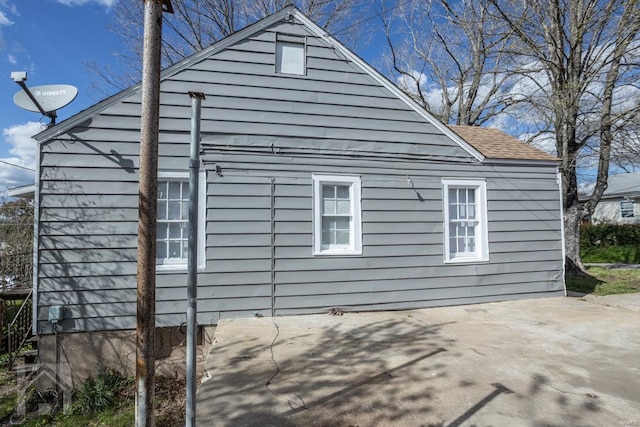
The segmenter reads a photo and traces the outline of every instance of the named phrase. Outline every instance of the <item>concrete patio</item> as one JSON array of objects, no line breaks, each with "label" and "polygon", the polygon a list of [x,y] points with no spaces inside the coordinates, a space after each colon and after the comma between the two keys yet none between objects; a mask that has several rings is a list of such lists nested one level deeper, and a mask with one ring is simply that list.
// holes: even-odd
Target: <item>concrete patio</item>
[{"label": "concrete patio", "polygon": [[200,425],[232,426],[575,426],[638,425],[640,418],[640,312],[598,305],[577,298],[550,298],[406,311],[284,317],[224,320],[218,325],[197,396],[197,417]]}]

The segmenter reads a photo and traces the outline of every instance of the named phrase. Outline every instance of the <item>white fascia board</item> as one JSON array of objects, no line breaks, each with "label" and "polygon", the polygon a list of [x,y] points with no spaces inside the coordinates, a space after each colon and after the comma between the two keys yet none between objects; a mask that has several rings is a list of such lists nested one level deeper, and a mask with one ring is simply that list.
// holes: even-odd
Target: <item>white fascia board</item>
[{"label": "white fascia board", "polygon": [[[254,34],[286,17],[294,11],[295,7],[291,6],[273,14],[225,38],[179,62],[163,70],[160,77],[161,84],[166,79],[212,55]],[[137,84],[114,95],[86,109],[56,125],[32,137],[39,143],[43,143],[65,132],[108,108],[137,93],[142,90],[142,83]]]},{"label": "white fascia board", "polygon": [[336,39],[309,19],[297,9],[294,9],[293,14],[295,18],[304,24],[315,34],[320,37],[333,46],[349,60],[354,62],[363,69],[373,78],[379,83],[389,90],[412,109],[457,144],[470,155],[480,162],[484,162],[485,158],[481,153],[459,136],[446,125],[436,118],[380,73]]},{"label": "white fascia board", "polygon": [[27,185],[18,187],[10,188],[7,191],[7,196],[12,197],[24,198],[33,199],[35,195],[36,185],[34,184]]}]

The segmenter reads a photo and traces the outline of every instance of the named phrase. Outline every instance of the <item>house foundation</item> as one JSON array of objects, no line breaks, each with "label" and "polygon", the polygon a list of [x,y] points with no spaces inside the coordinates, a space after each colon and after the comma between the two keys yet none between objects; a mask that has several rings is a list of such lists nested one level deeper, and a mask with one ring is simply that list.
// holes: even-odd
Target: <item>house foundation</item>
[{"label": "house foundation", "polygon": [[[37,377],[37,390],[45,390],[58,387],[73,389],[77,388],[90,376],[94,376],[102,368],[112,369],[127,377],[135,377],[136,343],[136,332],[132,330],[121,330],[117,331],[101,331],[74,333],[62,333],[39,336],[38,344],[39,358],[39,373],[47,373]],[[186,329],[177,327],[156,328],[155,341],[156,375],[171,378],[186,378]],[[210,347],[215,327],[199,327],[197,339],[197,375],[201,375],[206,355]]]}]

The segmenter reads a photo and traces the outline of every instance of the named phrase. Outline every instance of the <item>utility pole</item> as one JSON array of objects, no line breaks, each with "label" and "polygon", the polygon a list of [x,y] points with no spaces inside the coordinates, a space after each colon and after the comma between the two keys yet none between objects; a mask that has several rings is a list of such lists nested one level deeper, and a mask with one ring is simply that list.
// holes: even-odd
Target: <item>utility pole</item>
[{"label": "utility pole", "polygon": [[161,57],[162,11],[173,12],[170,0],[144,0],[144,30],[142,84],[142,101],[140,143],[138,239],[137,272],[136,384],[136,427],[154,427],[154,418],[155,356],[154,350],[156,287],[156,229],[157,207],[157,178]]}]

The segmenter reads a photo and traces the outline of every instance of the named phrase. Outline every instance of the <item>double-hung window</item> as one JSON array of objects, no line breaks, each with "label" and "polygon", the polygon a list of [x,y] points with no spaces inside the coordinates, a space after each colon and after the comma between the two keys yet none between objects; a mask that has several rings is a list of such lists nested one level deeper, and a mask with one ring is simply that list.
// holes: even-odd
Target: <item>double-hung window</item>
[{"label": "double-hung window", "polygon": [[[159,172],[157,199],[156,263],[158,270],[165,270],[186,269],[188,257],[189,229],[189,188],[188,173]],[[198,233],[199,238],[198,251],[199,268],[204,267],[204,211],[206,192],[202,190],[205,185],[204,173],[201,173],[199,183],[200,189],[199,204]]]},{"label": "double-hung window", "polygon": [[445,262],[468,262],[489,261],[488,249],[486,185],[485,181],[472,180],[443,179],[444,230]]},{"label": "double-hung window", "polygon": [[621,218],[626,219],[624,218],[629,219],[634,218],[635,214],[635,204],[633,200],[624,200],[620,202],[620,208]]},{"label": "double-hung window", "polygon": [[361,185],[360,178],[356,176],[341,176],[319,175],[314,174],[312,178],[313,184],[313,255],[360,255],[362,251],[361,222]]}]

